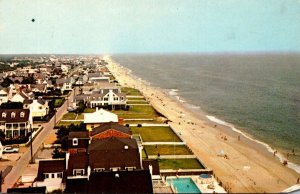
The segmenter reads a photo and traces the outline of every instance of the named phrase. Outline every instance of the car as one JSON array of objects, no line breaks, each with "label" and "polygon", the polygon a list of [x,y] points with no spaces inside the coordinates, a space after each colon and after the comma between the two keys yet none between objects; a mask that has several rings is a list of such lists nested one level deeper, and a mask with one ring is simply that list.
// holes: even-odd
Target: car
[{"label": "car", "polygon": [[19,152],[19,148],[10,147],[6,147],[3,149],[3,153],[18,153]]}]

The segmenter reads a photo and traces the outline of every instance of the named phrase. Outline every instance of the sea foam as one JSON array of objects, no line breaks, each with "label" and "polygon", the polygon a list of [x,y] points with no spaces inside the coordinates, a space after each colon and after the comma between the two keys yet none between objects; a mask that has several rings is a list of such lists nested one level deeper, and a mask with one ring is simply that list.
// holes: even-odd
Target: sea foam
[{"label": "sea foam", "polygon": [[[253,138],[239,130],[233,125],[217,118],[214,116],[206,115],[207,118],[211,121],[218,124],[229,127],[230,128],[234,131],[244,136],[244,137],[249,139],[264,146],[270,153],[274,153],[276,150],[274,149],[269,145],[263,142]],[[298,173],[300,174],[300,166],[294,163],[290,162],[288,162],[288,167],[294,170]],[[276,155],[280,162],[282,162],[287,159],[280,153],[278,151]]]}]

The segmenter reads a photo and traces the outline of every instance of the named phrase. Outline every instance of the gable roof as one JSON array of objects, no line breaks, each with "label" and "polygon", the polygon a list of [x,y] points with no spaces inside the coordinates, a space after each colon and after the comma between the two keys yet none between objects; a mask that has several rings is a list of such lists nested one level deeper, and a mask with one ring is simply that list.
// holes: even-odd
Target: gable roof
[{"label": "gable roof", "polygon": [[135,167],[140,170],[141,166],[140,161],[140,156],[138,146],[135,139],[131,139],[117,138],[113,137],[99,140],[93,140],[89,146],[88,151],[90,160],[89,162],[92,169],[97,168],[103,168],[108,169],[114,167],[120,167],[121,169],[125,169],[125,167]]},{"label": "gable roof", "polygon": [[69,132],[69,136],[68,137],[69,139],[76,138],[89,138],[89,132],[87,131],[71,131],[73,132]]},{"label": "gable roof", "polygon": [[110,122],[108,123],[103,124],[98,127],[94,128],[91,134],[91,136],[93,136],[108,130],[113,129],[129,135],[132,135],[132,133],[130,129],[129,128],[119,124],[119,123]]},{"label": "gable roof", "polygon": [[86,168],[87,170],[89,163],[89,158],[86,152],[81,152],[76,154],[71,154],[69,158],[68,164],[67,175],[69,176],[73,175],[73,170],[76,169],[85,169],[85,175],[87,172]]},{"label": "gable roof", "polygon": [[[28,109],[0,109],[0,121],[3,121],[12,123],[17,122],[27,122],[29,120],[29,116],[30,112]],[[24,117],[21,117],[21,113],[24,113]],[[15,113],[15,116],[13,117],[12,118],[12,113]],[[6,113],[6,115],[4,114],[2,113]]]},{"label": "gable roof", "polygon": [[65,160],[59,159],[55,159],[57,160],[43,160],[39,161],[38,173],[37,177],[37,181],[43,181],[44,179],[44,178],[43,174],[46,173],[63,172],[64,172],[66,167],[65,166]]},{"label": "gable roof", "polygon": [[96,109],[96,111],[92,113],[84,113],[84,123],[103,123],[114,122],[118,122],[118,116],[115,114],[110,112],[103,109]]}]

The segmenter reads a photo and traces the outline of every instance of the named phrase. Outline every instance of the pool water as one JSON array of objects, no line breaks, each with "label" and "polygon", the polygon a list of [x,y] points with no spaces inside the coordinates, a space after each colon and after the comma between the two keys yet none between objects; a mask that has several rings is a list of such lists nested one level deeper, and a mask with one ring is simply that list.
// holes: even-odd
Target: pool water
[{"label": "pool water", "polygon": [[172,179],[167,179],[167,182],[171,185],[173,185],[177,192],[180,193],[201,193],[201,192],[198,188],[194,182],[191,178],[176,178]]},{"label": "pool water", "polygon": [[200,177],[203,178],[210,178],[212,177],[208,174],[200,174]]}]

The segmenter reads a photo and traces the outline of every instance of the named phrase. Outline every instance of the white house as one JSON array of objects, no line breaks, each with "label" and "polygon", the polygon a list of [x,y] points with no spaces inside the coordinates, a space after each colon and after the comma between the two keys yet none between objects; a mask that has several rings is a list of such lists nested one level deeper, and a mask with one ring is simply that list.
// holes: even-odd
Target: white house
[{"label": "white house", "polygon": [[100,109],[96,108],[96,111],[92,113],[84,113],[84,122],[86,125],[87,130],[91,131],[94,128],[99,126],[104,123],[117,122],[119,122],[118,115],[115,114],[110,112],[103,109]]},{"label": "white house", "polygon": [[72,78],[64,78],[62,79],[57,79],[56,82],[56,88],[58,88],[62,90],[63,91],[68,90],[72,90],[72,84],[74,83],[74,79]]},{"label": "white house", "polygon": [[48,101],[46,101],[42,99],[37,99],[33,100],[26,100],[22,103],[24,103],[23,108],[25,109],[29,109],[33,118],[36,117],[42,117],[46,116],[49,112],[49,108]]},{"label": "white house", "polygon": [[[113,110],[116,106],[122,107],[126,106],[127,102],[126,94],[121,92],[121,91],[120,87],[116,86],[115,84],[107,83],[101,83],[103,84],[98,83],[96,87],[96,89],[91,89],[96,86],[83,86],[84,94],[80,94],[75,97],[76,101],[84,101],[90,108],[111,106]],[[92,90],[93,91],[89,91],[87,90]]]}]

